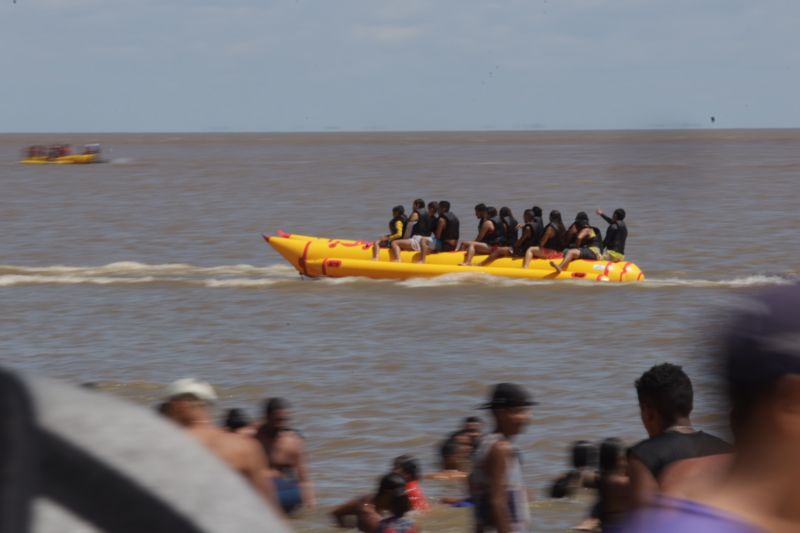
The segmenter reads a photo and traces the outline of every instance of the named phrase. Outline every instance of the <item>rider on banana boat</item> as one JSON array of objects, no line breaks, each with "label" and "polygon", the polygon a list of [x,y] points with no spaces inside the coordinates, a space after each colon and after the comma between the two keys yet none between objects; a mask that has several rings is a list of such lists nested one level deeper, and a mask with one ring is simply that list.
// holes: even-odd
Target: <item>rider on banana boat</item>
[{"label": "rider on banana boat", "polygon": [[499,215],[503,223],[505,230],[505,236],[507,245],[513,247],[515,246],[519,235],[519,223],[513,215],[509,207],[500,207]]},{"label": "rider on banana boat", "polygon": [[424,200],[418,199],[413,202],[413,211],[409,218],[405,227],[403,238],[391,241],[390,246],[390,256],[393,261],[397,262],[401,262],[400,253],[401,250],[412,251],[420,251],[421,247],[420,242],[422,238],[430,237],[435,227],[435,209],[431,212],[431,205],[436,206],[436,202],[431,202],[426,210]]},{"label": "rider on banana boat", "polygon": [[605,252],[602,258],[609,261],[618,262],[624,260],[625,247],[628,231],[624,221],[626,214],[623,208],[619,208],[614,211],[612,219],[605,215],[601,209],[597,209],[596,213],[609,223],[605,239],[603,242]]},{"label": "rider on banana boat", "polygon": [[561,257],[566,244],[566,230],[563,224],[560,212],[556,210],[552,210],[549,215],[549,223],[546,227],[543,235],[537,246],[529,247],[526,252],[523,263],[523,268],[528,268],[529,264],[533,257],[548,259],[555,259]]},{"label": "rider on banana boat", "polygon": [[563,271],[571,261],[577,259],[596,260],[602,258],[602,247],[603,243],[599,230],[589,225],[588,219],[580,218],[582,219],[576,219],[575,224],[578,230],[576,236],[575,243],[576,247],[568,249],[565,253],[562,261],[559,265],[553,260],[548,263],[559,273]]},{"label": "rider on banana boat", "polygon": [[392,218],[388,224],[390,233],[378,238],[373,244],[373,260],[377,261],[379,258],[380,248],[388,248],[393,240],[402,239],[407,220],[404,214],[404,209],[402,205],[396,205],[392,210]]},{"label": "rider on banana boat", "polygon": [[[504,223],[499,216],[496,208],[492,207],[487,207],[483,213],[483,218],[478,236],[475,241],[470,241],[462,243],[462,247],[466,247],[467,253],[462,266],[471,266],[471,261],[476,253],[485,254],[489,254],[498,247],[506,245],[506,231]],[[478,216],[478,207],[483,204],[479,204],[476,208],[476,216]]]},{"label": "rider on banana boat", "polygon": [[567,248],[577,248],[577,242],[576,242],[579,231],[580,233],[580,228],[578,225],[579,221],[584,221],[588,224],[589,220],[588,216],[586,212],[581,211],[576,214],[575,220],[567,229],[566,236]]},{"label": "rider on banana boat", "polygon": [[[499,246],[494,249],[487,258],[480,262],[478,266],[486,266],[497,258],[510,256],[519,257],[523,257],[527,249],[535,244],[534,236],[535,232],[534,225],[534,217],[532,209],[526,209],[523,215],[524,224],[522,226],[522,234],[519,239],[516,239],[514,245]],[[513,231],[516,235],[516,224]]]},{"label": "rider on banana boat", "polygon": [[439,202],[438,207],[439,218],[434,233],[428,238],[423,238],[420,240],[421,250],[421,256],[418,262],[424,264],[427,254],[432,252],[447,251],[455,251],[457,246],[460,235],[460,221],[454,214],[450,212],[450,205],[449,201],[444,200]]}]

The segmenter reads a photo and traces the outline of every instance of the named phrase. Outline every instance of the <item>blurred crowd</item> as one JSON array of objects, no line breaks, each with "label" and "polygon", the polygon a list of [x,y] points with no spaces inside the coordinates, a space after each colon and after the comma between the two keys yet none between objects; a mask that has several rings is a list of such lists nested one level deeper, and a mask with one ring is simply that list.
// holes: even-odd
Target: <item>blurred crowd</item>
[{"label": "blurred crowd", "polygon": [[[724,381],[729,404],[730,436],[711,435],[690,420],[695,398],[691,379],[680,366],[665,362],[644,371],[634,384],[646,438],[629,446],[617,438],[574,442],[570,449],[570,469],[553,481],[546,496],[564,499],[589,490],[596,493],[595,502],[575,529],[589,531],[800,531],[800,453],[800,288],[795,286],[758,294],[746,300],[720,336],[712,359]],[[329,511],[333,525],[369,532],[416,532],[415,518],[437,504],[472,508],[475,531],[522,532],[533,531],[529,492],[524,481],[522,456],[514,440],[532,420],[536,403],[525,387],[512,383],[498,383],[481,407],[491,415],[486,428],[481,417],[469,417],[439,444],[440,470],[423,476],[418,460],[406,454],[393,459],[385,472],[377,476],[376,491],[352,497]],[[213,422],[210,405],[217,398],[209,384],[186,378],[172,384],[160,412],[182,426],[248,480],[267,502],[287,515],[316,504],[303,435],[292,427],[288,401],[278,398],[266,400],[260,421],[248,421],[240,409],[229,410],[221,426]],[[431,504],[421,488],[426,479],[462,480],[463,492]]]}]

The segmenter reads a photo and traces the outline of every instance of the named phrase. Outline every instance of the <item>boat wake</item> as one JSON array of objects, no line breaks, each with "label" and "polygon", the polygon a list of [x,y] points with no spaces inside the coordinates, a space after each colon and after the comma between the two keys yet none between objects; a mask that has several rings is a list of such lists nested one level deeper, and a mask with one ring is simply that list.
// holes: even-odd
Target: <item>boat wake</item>
[{"label": "boat wake", "polygon": [[100,285],[172,284],[216,288],[260,288],[282,283],[298,282],[299,277],[295,269],[287,265],[274,265],[262,267],[243,264],[203,267],[180,263],[162,264],[150,264],[125,261],[99,266],[66,266],[62,265],[39,267],[0,265],[0,287],[49,284],[58,285],[77,285],[81,284]]},{"label": "boat wake", "polygon": [[[254,289],[305,282],[291,266],[283,264],[256,266],[245,264],[224,265],[207,267],[180,263],[156,264],[125,261],[98,266],[71,266],[59,265],[38,267],[30,266],[0,265],[0,287],[35,285],[154,285],[158,284],[195,286],[211,288]],[[563,286],[591,288],[604,287],[628,288],[638,290],[686,287],[701,288],[741,288],[774,285],[787,285],[800,281],[798,275],[755,275],[716,280],[667,277],[663,278],[649,277],[644,281],[630,284],[592,283],[581,281],[532,280],[498,277],[480,273],[455,273],[432,278],[417,278],[400,281],[394,280],[373,280],[359,277],[323,278],[314,281],[325,286],[337,286],[357,284],[375,284],[394,286],[407,289],[418,289],[470,285],[504,288],[550,286]]]}]

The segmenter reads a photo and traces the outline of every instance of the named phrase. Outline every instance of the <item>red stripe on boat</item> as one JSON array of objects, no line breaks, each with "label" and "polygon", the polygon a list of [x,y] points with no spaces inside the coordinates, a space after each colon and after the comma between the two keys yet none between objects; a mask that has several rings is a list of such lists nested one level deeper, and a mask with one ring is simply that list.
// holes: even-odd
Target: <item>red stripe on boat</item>
[{"label": "red stripe on boat", "polygon": [[309,276],[306,263],[308,249],[312,241],[307,241],[305,246],[301,257],[298,262],[299,266],[302,268],[304,275]]},{"label": "red stripe on boat", "polygon": [[287,233],[282,230],[278,229],[277,234],[279,237],[286,238],[290,238],[291,236],[291,234]]},{"label": "red stripe on boat", "polygon": [[632,263],[631,262],[627,262],[623,267],[622,271],[620,275],[620,281],[622,281],[624,276],[627,272],[628,268]]}]

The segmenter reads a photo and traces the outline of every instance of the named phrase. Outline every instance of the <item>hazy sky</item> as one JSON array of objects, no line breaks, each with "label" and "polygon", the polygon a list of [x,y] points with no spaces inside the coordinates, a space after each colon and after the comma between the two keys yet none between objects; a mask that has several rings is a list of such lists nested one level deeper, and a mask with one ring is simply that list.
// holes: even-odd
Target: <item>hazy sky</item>
[{"label": "hazy sky", "polygon": [[261,131],[567,129],[678,127],[799,127],[800,119],[800,0],[280,0],[16,0],[0,0],[0,132],[62,131]]}]

